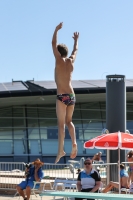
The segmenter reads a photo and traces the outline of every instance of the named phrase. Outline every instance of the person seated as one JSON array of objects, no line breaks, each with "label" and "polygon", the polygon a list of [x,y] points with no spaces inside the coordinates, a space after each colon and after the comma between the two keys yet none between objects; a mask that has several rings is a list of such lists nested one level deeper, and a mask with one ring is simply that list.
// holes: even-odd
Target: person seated
[{"label": "person seated", "polygon": [[92,162],[99,161],[99,162],[102,161],[101,155],[102,157],[102,152],[99,152],[95,154],[92,159]]},{"label": "person seated", "polygon": [[[128,183],[128,174],[126,170],[125,171],[125,167],[124,164],[120,164],[120,184],[121,188],[129,188]],[[110,181],[110,183],[108,184],[104,190],[102,190],[102,193],[106,193],[112,189],[115,188],[119,188],[119,182],[116,182]]]},{"label": "person seated", "polygon": [[[26,168],[25,173],[26,174],[25,181],[23,181],[19,184],[17,186],[17,188],[16,188],[20,196],[22,196],[24,200],[29,200],[30,198],[31,193],[31,189],[32,189],[34,185],[34,181],[39,182],[41,182],[41,180],[44,176],[43,169],[42,171],[42,166],[45,164],[39,160],[41,159],[36,159],[38,160],[35,160],[29,168]],[[38,189],[40,186],[40,184],[36,184],[36,187],[34,188]],[[26,191],[26,197],[23,190],[25,189]]]},{"label": "person seated", "polygon": [[[100,174],[94,169],[92,167],[92,160],[89,158],[87,158],[84,162],[84,170],[79,173],[77,180],[77,184],[78,192],[98,192],[99,188],[100,188],[101,180]],[[75,200],[82,200],[85,198],[75,198]],[[89,198],[88,200],[90,200]],[[92,198],[91,200],[93,200]]]},{"label": "person seated", "polygon": [[129,186],[131,182],[132,184],[133,180],[133,151],[132,150],[128,152],[127,155],[127,161],[131,163],[129,163],[128,173],[129,177],[128,182]]}]

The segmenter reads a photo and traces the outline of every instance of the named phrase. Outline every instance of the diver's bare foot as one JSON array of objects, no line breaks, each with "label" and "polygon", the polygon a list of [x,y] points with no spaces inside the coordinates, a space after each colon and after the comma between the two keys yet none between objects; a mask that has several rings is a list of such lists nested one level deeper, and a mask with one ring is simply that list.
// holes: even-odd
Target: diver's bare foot
[{"label": "diver's bare foot", "polygon": [[77,144],[73,144],[72,149],[70,156],[71,159],[74,159],[77,155],[78,149],[77,148]]},{"label": "diver's bare foot", "polygon": [[55,165],[58,161],[59,163],[60,158],[64,156],[65,156],[66,153],[64,151],[59,153],[58,154],[56,158],[55,163]]}]

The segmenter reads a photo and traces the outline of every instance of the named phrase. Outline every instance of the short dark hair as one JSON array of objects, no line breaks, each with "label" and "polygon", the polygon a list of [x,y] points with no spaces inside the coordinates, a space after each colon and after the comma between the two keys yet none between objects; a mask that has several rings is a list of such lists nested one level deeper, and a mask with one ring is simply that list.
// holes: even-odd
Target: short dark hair
[{"label": "short dark hair", "polygon": [[122,162],[120,165],[121,170],[122,169],[126,168],[125,167],[125,166]]},{"label": "short dark hair", "polygon": [[127,153],[127,157],[129,158],[133,157],[133,151],[132,150]]},{"label": "short dark hair", "polygon": [[87,160],[88,161],[89,160],[92,164],[92,160],[90,158],[86,158],[84,161],[85,164]]},{"label": "short dark hair", "polygon": [[58,50],[61,55],[61,57],[67,57],[68,53],[68,49],[66,45],[62,44],[58,44],[57,47]]}]

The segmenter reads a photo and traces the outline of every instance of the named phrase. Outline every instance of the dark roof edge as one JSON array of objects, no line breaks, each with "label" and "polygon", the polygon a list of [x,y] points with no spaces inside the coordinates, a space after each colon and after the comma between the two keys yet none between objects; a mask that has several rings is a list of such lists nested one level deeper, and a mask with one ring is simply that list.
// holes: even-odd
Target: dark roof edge
[{"label": "dark roof edge", "polygon": [[[22,90],[6,91],[1,91],[0,94],[0,98],[18,97],[37,96],[54,95],[56,95],[57,90],[55,89],[47,89],[36,84],[34,84],[34,82],[29,81],[23,82],[22,80],[22,84],[28,89],[26,90]],[[74,88],[75,94],[95,94],[106,93],[106,87],[93,87],[89,88],[90,87],[86,88]],[[126,88],[126,92],[133,92],[133,86],[127,86]]]},{"label": "dark roof edge", "polygon": [[[20,91],[15,91],[7,92],[9,91],[3,92],[0,93],[0,98],[16,97],[20,97],[35,96],[40,96],[51,95],[55,95],[57,94],[57,90],[55,89],[46,90],[42,88],[42,89],[35,90],[33,91],[34,90]],[[91,94],[100,93],[104,93],[106,92],[105,88],[99,88],[95,89],[97,88],[89,89],[86,88],[82,89],[84,88],[80,89],[82,88],[76,89],[78,88],[74,89],[76,95],[77,94]]]}]

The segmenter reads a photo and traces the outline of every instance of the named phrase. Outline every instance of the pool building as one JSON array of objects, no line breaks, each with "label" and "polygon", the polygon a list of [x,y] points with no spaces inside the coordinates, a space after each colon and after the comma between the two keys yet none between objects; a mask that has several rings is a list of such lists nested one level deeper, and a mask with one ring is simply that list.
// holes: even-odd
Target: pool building
[{"label": "pool building", "polygon": [[[0,83],[0,162],[28,162],[32,161],[38,157],[43,161],[49,163],[54,163],[58,148],[58,132],[55,103],[56,99],[56,86],[54,81],[36,81],[32,80],[28,81],[12,81],[13,82]],[[95,149],[89,150],[83,148],[84,142],[102,133],[102,129],[106,127],[106,80],[76,80],[72,82],[76,96],[76,102],[73,120],[76,130],[76,134],[78,146],[78,155],[76,159],[77,161],[82,157],[92,157],[99,150]],[[132,135],[133,132],[133,79],[126,79],[126,100],[127,98],[126,107],[126,127]],[[67,127],[66,130],[65,144],[64,148],[66,153],[65,157],[61,158],[60,163],[65,163],[70,160],[71,142]],[[103,150],[102,158],[106,161],[106,150]]]}]

